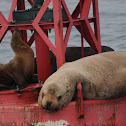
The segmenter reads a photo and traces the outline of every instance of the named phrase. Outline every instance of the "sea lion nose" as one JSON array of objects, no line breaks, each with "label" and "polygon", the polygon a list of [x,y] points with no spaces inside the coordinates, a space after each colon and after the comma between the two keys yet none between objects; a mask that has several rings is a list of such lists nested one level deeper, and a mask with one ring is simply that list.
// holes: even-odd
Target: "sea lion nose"
[{"label": "sea lion nose", "polygon": [[47,104],[47,108],[51,106],[52,103],[48,101],[47,102],[46,106]]}]

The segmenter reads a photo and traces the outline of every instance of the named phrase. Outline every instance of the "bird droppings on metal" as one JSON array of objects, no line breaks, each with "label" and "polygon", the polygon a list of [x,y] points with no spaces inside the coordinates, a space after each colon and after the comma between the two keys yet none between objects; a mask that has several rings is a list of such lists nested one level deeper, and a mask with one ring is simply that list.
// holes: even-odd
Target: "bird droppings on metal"
[{"label": "bird droppings on metal", "polygon": [[58,121],[54,121],[56,122],[52,121],[42,122],[34,123],[31,125],[38,126],[69,126],[68,122],[64,120],[60,120]]},{"label": "bird droppings on metal", "polygon": [[35,107],[28,106],[26,107],[15,107],[15,109],[23,109],[27,111],[28,110],[34,109]]}]

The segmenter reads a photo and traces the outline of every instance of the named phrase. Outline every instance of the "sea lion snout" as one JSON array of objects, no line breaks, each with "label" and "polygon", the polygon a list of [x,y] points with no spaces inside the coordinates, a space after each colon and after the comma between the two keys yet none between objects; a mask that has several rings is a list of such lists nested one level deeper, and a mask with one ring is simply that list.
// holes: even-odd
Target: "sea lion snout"
[{"label": "sea lion snout", "polygon": [[53,103],[49,101],[48,101],[47,101],[46,105],[48,109],[51,105]]},{"label": "sea lion snout", "polygon": [[52,103],[51,101],[47,101],[45,105],[46,106],[41,105],[41,108],[45,109],[44,110],[49,112],[50,110],[51,112],[52,106],[51,107]]},{"label": "sea lion snout", "polygon": [[52,99],[52,101],[50,100],[44,99],[46,100],[42,100],[40,106],[41,108],[48,112],[50,112],[54,110],[56,110],[57,103],[54,98],[54,102]]}]

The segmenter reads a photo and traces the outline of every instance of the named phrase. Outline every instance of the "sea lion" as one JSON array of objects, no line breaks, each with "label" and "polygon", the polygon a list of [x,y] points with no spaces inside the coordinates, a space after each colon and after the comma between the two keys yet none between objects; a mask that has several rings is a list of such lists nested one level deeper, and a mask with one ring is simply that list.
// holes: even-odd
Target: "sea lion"
[{"label": "sea lion", "polygon": [[[67,47],[66,50],[65,54],[65,58],[66,62],[69,62],[77,60],[81,58],[81,47]],[[50,49],[50,54],[51,68],[51,73],[53,73],[57,71],[56,58],[56,57]],[[84,49],[84,57],[86,57],[92,55],[97,54],[97,51],[90,47],[86,47],[82,48]],[[102,52],[114,51],[111,47],[105,46],[101,46]],[[35,68],[34,73],[37,74],[37,66],[36,57],[35,59]]]},{"label": "sea lion", "polygon": [[53,74],[46,80],[39,94],[38,101],[38,105],[42,108],[47,111],[54,111],[60,109],[71,101],[75,91],[76,84],[79,82],[82,84],[83,94],[84,99],[90,99],[88,100],[95,99],[110,99],[126,96],[126,52],[123,52],[113,51],[111,52],[107,52],[99,54],[94,55],[80,59],[79,60],[68,63],[66,63],[62,66]]},{"label": "sea lion", "polygon": [[[15,84],[14,79],[6,73],[7,72],[2,69],[2,64],[0,64],[0,91],[4,90],[8,90],[13,88],[12,87],[14,88]],[[3,66],[4,66],[4,65],[3,64]]]},{"label": "sea lion", "polygon": [[[11,47],[15,54],[14,60],[13,58],[9,63],[8,63],[4,65],[2,63],[0,66],[0,72],[3,73],[3,72],[6,74],[3,74],[9,76],[11,81],[12,81],[11,79],[13,78],[15,82],[19,89],[20,90],[24,88],[28,85],[28,79],[29,81],[32,76],[33,76],[34,68],[34,53],[32,49],[22,40],[21,35],[21,34],[18,28],[15,28],[15,29],[12,36],[11,41]],[[4,76],[1,74],[0,73],[0,78],[5,77],[6,79],[6,76]],[[9,84],[8,86],[12,88],[13,88],[14,85],[10,85],[10,83],[7,84]]]}]

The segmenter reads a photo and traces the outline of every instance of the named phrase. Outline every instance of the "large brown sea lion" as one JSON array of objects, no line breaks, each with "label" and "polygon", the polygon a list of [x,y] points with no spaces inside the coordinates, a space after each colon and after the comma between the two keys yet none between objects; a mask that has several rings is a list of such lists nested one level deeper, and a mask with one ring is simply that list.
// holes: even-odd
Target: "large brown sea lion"
[{"label": "large brown sea lion", "polygon": [[[12,36],[11,41],[11,47],[13,50],[15,54],[15,55],[14,59],[13,59],[8,63],[4,65],[1,64],[0,67],[0,80],[5,79],[10,78],[11,83],[7,83],[9,87],[13,88],[14,85],[12,84],[13,82],[11,81],[15,80],[14,81],[18,87],[20,89],[21,89],[27,86],[28,82],[32,76],[34,71],[34,53],[32,49],[22,40],[20,32],[18,28],[15,28],[15,29]],[[2,74],[3,73],[5,74]]]},{"label": "large brown sea lion", "polygon": [[[77,60],[81,58],[81,47],[67,47],[66,49],[65,58],[66,62],[69,62]],[[56,58],[54,54],[53,54],[51,50],[50,51],[50,55],[51,67],[51,71],[52,73],[56,72],[57,68],[56,62]],[[92,55],[97,54],[97,51],[93,49],[90,47],[85,47],[83,48],[84,50],[84,57],[86,57]],[[113,49],[107,46],[101,46],[102,52],[115,51]],[[35,69],[34,73],[37,74],[37,68],[36,57],[35,59]]]},{"label": "large brown sea lion", "polygon": [[53,111],[61,108],[69,103],[74,95],[75,89],[77,83],[80,82],[82,83],[83,95],[84,99],[107,99],[116,98],[124,96],[126,96],[126,52],[111,51],[113,52],[108,52],[95,55],[83,58],[73,62],[67,63],[66,63],[61,67],[60,67],[58,71],[51,75],[45,82],[41,90],[39,95],[38,102],[39,106],[47,111]]},{"label": "large brown sea lion", "polygon": [[[81,47],[67,47],[66,49],[65,58],[66,62],[69,62],[77,60],[81,58]],[[54,54],[50,51],[51,66],[51,71],[52,73],[56,72],[57,68],[56,62],[56,58]],[[84,49],[84,57],[86,57],[92,55],[97,54],[97,51],[90,47],[86,47],[82,48]],[[102,52],[114,51],[112,48],[105,46],[101,46]]]}]

